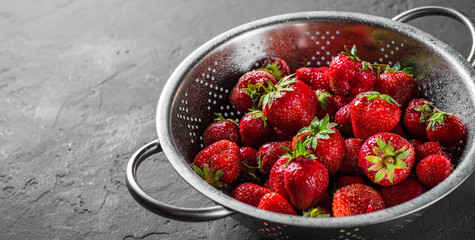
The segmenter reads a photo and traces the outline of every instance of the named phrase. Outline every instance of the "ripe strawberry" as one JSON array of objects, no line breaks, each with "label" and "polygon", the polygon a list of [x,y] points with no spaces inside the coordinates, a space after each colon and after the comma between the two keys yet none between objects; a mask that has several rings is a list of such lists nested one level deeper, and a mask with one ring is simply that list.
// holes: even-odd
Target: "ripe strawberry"
[{"label": "ripe strawberry", "polygon": [[336,124],[329,122],[329,116],[327,115],[320,121],[316,117],[309,126],[302,128],[292,141],[292,149],[295,149],[298,142],[302,142],[303,145],[309,153],[314,155],[320,162],[326,166],[330,175],[331,176],[335,175],[338,171],[345,154],[345,141],[337,129],[335,128]]},{"label": "ripe strawberry", "polygon": [[377,78],[377,73],[371,66],[371,64],[361,60],[357,55],[356,45],[351,50],[348,50],[345,45],[345,52],[343,52],[332,60],[329,67],[329,79],[330,87],[334,94],[341,95],[348,95],[355,97],[360,93],[370,91],[373,87]]},{"label": "ripe strawberry", "polygon": [[301,210],[307,209],[311,206],[316,206],[323,197],[328,186],[329,182],[329,178],[328,171],[325,166],[315,159],[315,157],[307,152],[302,144],[299,142],[292,152],[289,148],[289,153],[278,160],[273,167],[269,179],[271,190],[280,194],[285,198],[289,199],[292,204],[296,209]]},{"label": "ripe strawberry", "polygon": [[297,215],[297,213],[293,208],[291,204],[283,197],[280,194],[276,193],[266,193],[261,199],[257,207],[260,209],[266,210],[278,213],[293,215]]},{"label": "ripe strawberry", "polygon": [[410,200],[424,193],[425,189],[421,184],[414,180],[409,178],[398,184],[392,186],[386,187],[379,189],[379,192],[384,201],[386,207],[390,207],[398,205]]},{"label": "ripe strawberry", "polygon": [[293,137],[293,135],[289,135],[285,133],[281,130],[277,128],[274,127],[274,132],[272,140],[275,141],[291,141]]},{"label": "ripe strawberry", "polygon": [[236,181],[240,174],[242,166],[242,162],[237,144],[228,140],[221,140],[206,147],[197,154],[193,161],[193,168],[205,181],[214,186],[221,187]]},{"label": "ripe strawberry", "polygon": [[258,150],[257,154],[260,168],[263,173],[269,173],[273,166],[281,156],[285,155],[287,152],[284,147],[289,148],[291,147],[291,142],[289,141],[279,141],[277,142],[269,142],[262,145]]},{"label": "ripe strawberry", "polygon": [[414,147],[416,155],[415,161],[415,165],[416,164],[426,157],[433,154],[439,154],[445,157],[450,160],[451,160],[451,158],[450,154],[443,150],[439,143],[431,141],[430,141],[423,143],[417,140],[413,140],[415,141],[410,142]]},{"label": "ripe strawberry", "polygon": [[427,120],[430,118],[434,111],[433,103],[429,101],[424,99],[417,98],[411,100],[406,107],[404,112],[404,116],[403,120],[405,129],[414,137],[422,141],[427,141],[427,136],[426,132],[427,124]]},{"label": "ripe strawberry", "polygon": [[305,83],[309,86],[314,90],[323,90],[327,92],[331,92],[331,90],[329,84],[328,67],[310,68],[306,67],[302,67],[302,68],[297,69],[296,74],[295,72],[297,78]]},{"label": "ripe strawberry", "polygon": [[295,78],[287,77],[283,78],[276,86],[270,84],[266,95],[262,97],[263,112],[270,123],[284,132],[290,135],[294,135],[303,127],[308,126],[316,115],[318,104],[317,97],[314,91],[303,82]]},{"label": "ripe strawberry", "polygon": [[394,128],[399,122],[401,115],[401,111],[397,103],[390,96],[376,92],[366,92],[361,94],[351,103],[350,114],[353,131],[356,138],[359,138],[364,140],[377,133],[384,132],[388,132],[394,129]]},{"label": "ripe strawberry", "polygon": [[361,176],[365,174],[364,173],[362,169],[358,165],[358,155],[363,142],[361,139],[353,138],[347,138],[345,141],[346,150],[345,155],[340,166],[339,173],[340,173],[344,175]]},{"label": "ripe strawberry", "polygon": [[353,135],[353,131],[351,122],[350,111],[351,103],[349,103],[342,107],[335,113],[334,118],[335,122],[338,124],[338,128],[340,132],[346,135]]},{"label": "ripe strawberry", "polygon": [[356,176],[342,176],[338,178],[333,183],[333,189],[336,193],[336,190],[345,186],[357,183],[361,184],[365,184],[365,182],[363,178]]},{"label": "ripe strawberry", "polygon": [[257,150],[251,147],[246,146],[239,148],[241,158],[244,165],[246,165],[252,167],[258,167],[259,164],[257,158]]},{"label": "ripe strawberry", "polygon": [[235,109],[245,114],[250,109],[258,109],[260,98],[264,91],[264,88],[267,87],[269,82],[275,84],[278,82],[270,73],[263,71],[251,71],[244,74],[238,81],[231,91],[229,99],[231,104],[235,107]]},{"label": "ripe strawberry", "polygon": [[375,183],[382,186],[388,186],[397,184],[407,178],[410,174],[415,158],[415,152],[413,147],[407,140],[396,134],[392,133],[379,133],[372,136],[365,141],[362,146],[359,153],[358,165],[362,168],[368,178]]},{"label": "ripe strawberry", "polygon": [[455,147],[461,143],[465,136],[465,127],[463,122],[460,117],[446,112],[438,111],[432,115],[428,121],[429,122],[426,131],[428,139],[432,141],[436,141],[448,148],[452,148]]},{"label": "ripe strawberry", "polygon": [[410,100],[416,97],[417,93],[417,86],[415,81],[412,77],[412,69],[408,68],[402,69],[398,61],[392,68],[389,67],[385,68],[385,71],[379,75],[374,86],[374,90],[387,95],[391,96],[395,101],[399,103],[402,109],[405,107]]},{"label": "ripe strawberry", "polygon": [[402,127],[398,124],[397,124],[391,132],[399,135],[404,138],[406,138],[406,135]]},{"label": "ripe strawberry", "polygon": [[233,120],[229,119],[225,119],[221,114],[215,113],[216,118],[214,122],[207,126],[205,130],[203,136],[203,140],[206,147],[213,143],[225,139],[231,141],[239,145],[240,141],[239,128],[237,123]]},{"label": "ripe strawberry", "polygon": [[259,185],[252,183],[246,182],[238,185],[233,189],[231,193],[231,197],[237,200],[253,206],[257,207],[262,197],[266,194],[271,192],[270,190],[263,187]]},{"label": "ripe strawberry", "polygon": [[369,186],[362,184],[356,183],[338,189],[334,195],[333,200],[332,210],[335,217],[340,217],[357,215],[376,211],[381,210],[385,208],[384,202],[378,191]]},{"label": "ripe strawberry", "polygon": [[328,113],[332,118],[338,110],[343,107],[347,104],[351,102],[353,98],[349,96],[345,96],[333,95],[326,91],[327,90],[320,89],[315,91],[316,95],[317,95],[318,103],[317,117],[320,119],[324,118]]},{"label": "ripe strawberry", "polygon": [[441,155],[437,154],[433,154],[423,159],[417,164],[416,169],[416,174],[420,182],[424,185],[431,188],[435,186],[441,182],[450,175],[453,171],[453,166],[450,161],[450,160]]},{"label": "ripe strawberry", "polygon": [[264,58],[258,61],[254,64],[252,69],[257,70],[264,71],[268,72],[273,75],[276,80],[279,81],[283,78],[289,75],[290,75],[290,69],[288,65],[283,59],[275,57],[271,57],[267,58]]},{"label": "ripe strawberry", "polygon": [[253,110],[245,115],[245,116],[241,118],[239,125],[239,131],[243,145],[252,147],[257,148],[266,142],[271,138],[274,132],[274,127],[266,121],[267,119],[260,110]]}]

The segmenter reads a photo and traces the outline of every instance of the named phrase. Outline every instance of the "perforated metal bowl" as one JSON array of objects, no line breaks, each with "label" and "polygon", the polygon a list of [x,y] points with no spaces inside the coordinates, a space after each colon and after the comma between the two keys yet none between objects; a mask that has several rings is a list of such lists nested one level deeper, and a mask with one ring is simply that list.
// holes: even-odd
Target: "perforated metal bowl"
[{"label": "perforated metal bowl", "polygon": [[[452,9],[437,7],[424,7],[405,12],[391,19],[368,15],[343,12],[306,12],[276,16],[245,24],[216,37],[199,48],[184,60],[172,74],[162,92],[159,100],[156,121],[159,141],[155,140],[138,150],[131,159],[127,167],[127,184],[130,192],[138,202],[151,211],[169,218],[187,221],[206,221],[231,216],[248,227],[276,239],[286,239],[318,237],[322,239],[362,239],[397,230],[410,223],[428,207],[454,190],[473,172],[475,165],[474,153],[475,109],[474,65],[475,43],[472,47],[468,61],[450,47],[424,32],[401,22],[425,15],[445,15],[460,20],[468,27],[473,38],[475,34],[473,21],[465,15]],[[279,214],[258,209],[235,200],[225,193],[205,183],[190,167],[193,158],[203,148],[202,135],[205,128],[214,118],[213,113],[217,112],[229,118],[239,118],[241,114],[233,109],[228,100],[229,93],[239,77],[251,69],[253,63],[260,58],[272,56],[283,58],[290,66],[292,71],[304,66],[318,67],[328,65],[332,56],[336,56],[345,45],[349,46],[357,44],[359,56],[371,62],[394,64],[397,60],[404,66],[413,66],[418,86],[424,97],[433,101],[440,109],[457,114],[466,124],[468,135],[466,146],[454,172],[444,181],[419,197],[403,204],[373,213],[341,218],[309,218]],[[177,173],[194,188],[215,202],[216,206],[197,209],[175,207],[162,203],[145,193],[137,183],[136,170],[143,160],[162,149]]]}]

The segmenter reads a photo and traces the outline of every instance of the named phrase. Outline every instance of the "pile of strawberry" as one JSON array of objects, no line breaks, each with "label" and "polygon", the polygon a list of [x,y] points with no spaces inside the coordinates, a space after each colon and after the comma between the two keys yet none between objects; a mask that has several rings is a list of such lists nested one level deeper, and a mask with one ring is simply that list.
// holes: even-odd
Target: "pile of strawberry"
[{"label": "pile of strawberry", "polygon": [[359,59],[355,46],[332,59],[329,67],[311,68],[302,67],[292,75],[286,62],[278,58],[267,58],[256,63],[255,68],[242,76],[231,91],[230,102],[239,111],[245,114],[238,123],[216,114],[218,118],[206,128],[203,137],[206,147],[198,153],[193,162],[193,169],[211,185],[229,190],[233,198],[261,209],[286,214],[314,217],[338,217],[364,214],[400,204],[418,196],[439,183],[452,173],[456,159],[456,151],[462,149],[466,133],[464,124],[458,116],[438,110],[432,102],[419,97],[418,89],[409,69],[401,70],[399,63],[392,67],[382,64],[371,64]]}]

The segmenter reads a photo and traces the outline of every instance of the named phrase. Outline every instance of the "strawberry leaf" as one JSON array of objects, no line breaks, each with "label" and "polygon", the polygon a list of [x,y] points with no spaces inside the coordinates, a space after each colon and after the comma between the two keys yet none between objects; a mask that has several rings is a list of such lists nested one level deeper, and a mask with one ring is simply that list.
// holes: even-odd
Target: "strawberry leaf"
[{"label": "strawberry leaf", "polygon": [[403,161],[401,160],[397,160],[395,166],[395,168],[400,169],[402,169],[407,168],[407,164]]},{"label": "strawberry leaf", "polygon": [[375,174],[374,178],[374,182],[377,183],[381,181],[385,178],[386,174],[386,169],[382,168],[381,169],[380,168],[376,174]]},{"label": "strawberry leaf", "polygon": [[278,65],[278,61],[276,60],[272,62],[270,60],[265,62],[267,62],[267,63],[265,67],[260,69],[256,69],[259,71],[265,71],[269,73],[274,76],[275,79],[276,77],[276,80],[280,80],[282,79],[281,74],[282,76],[282,71],[279,70]]},{"label": "strawberry leaf", "polygon": [[374,156],[368,155],[370,156],[366,156],[365,159],[366,160],[372,163],[378,164],[376,163],[381,163],[381,158],[376,156]]},{"label": "strawberry leaf", "polygon": [[378,171],[383,168],[383,163],[381,162],[377,162],[379,163],[374,164],[367,169],[369,171]]},{"label": "strawberry leaf", "polygon": [[409,149],[405,151],[404,151],[401,153],[397,155],[395,160],[397,161],[402,160],[406,158],[410,155],[410,150]]}]

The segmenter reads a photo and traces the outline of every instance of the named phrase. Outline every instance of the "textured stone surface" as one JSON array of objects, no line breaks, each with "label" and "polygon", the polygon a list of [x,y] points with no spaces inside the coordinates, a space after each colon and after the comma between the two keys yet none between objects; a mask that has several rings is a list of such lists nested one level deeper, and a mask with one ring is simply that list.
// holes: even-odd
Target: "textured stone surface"
[{"label": "textured stone surface", "polygon": [[[472,0],[447,1],[437,0],[406,1],[346,0],[318,1],[192,1],[188,0],[168,1],[80,1],[46,0],[42,1],[0,1],[0,127],[0,239],[260,239],[257,235],[230,218],[201,223],[184,223],[170,220],[154,215],[137,204],[127,191],[124,180],[125,166],[132,153],[142,145],[156,138],[154,121],[156,104],[161,90],[174,68],[192,51],[211,38],[238,25],[265,17],[284,13],[314,10],[336,10],[366,13],[390,18],[405,10],[424,5],[441,5],[463,10],[470,16],[475,17],[475,5]],[[471,177],[458,189],[397,236],[391,235],[387,239],[466,239],[475,236],[475,209],[471,206],[475,199],[475,177]],[[172,169],[163,154],[159,154],[140,169],[140,180],[150,193],[163,201],[185,207],[210,206],[211,202],[188,186]],[[443,18],[431,17],[426,19],[416,20],[411,23],[445,41],[466,56],[471,43],[470,37],[462,24]]]}]

